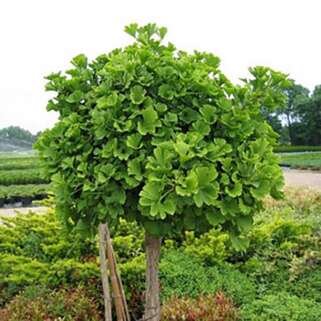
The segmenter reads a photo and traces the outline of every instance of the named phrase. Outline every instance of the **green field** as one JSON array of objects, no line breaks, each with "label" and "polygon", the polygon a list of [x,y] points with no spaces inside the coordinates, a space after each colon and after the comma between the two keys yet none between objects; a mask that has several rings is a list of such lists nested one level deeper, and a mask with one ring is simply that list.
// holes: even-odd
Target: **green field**
[{"label": "green field", "polygon": [[281,165],[289,166],[292,168],[310,169],[321,170],[321,151],[320,153],[316,152],[316,153],[294,154],[280,154],[281,160]]},{"label": "green field", "polygon": [[299,152],[303,152],[320,151],[321,153],[321,146],[300,146],[283,145],[279,146],[276,146],[274,149],[275,152],[280,153],[286,153]]}]

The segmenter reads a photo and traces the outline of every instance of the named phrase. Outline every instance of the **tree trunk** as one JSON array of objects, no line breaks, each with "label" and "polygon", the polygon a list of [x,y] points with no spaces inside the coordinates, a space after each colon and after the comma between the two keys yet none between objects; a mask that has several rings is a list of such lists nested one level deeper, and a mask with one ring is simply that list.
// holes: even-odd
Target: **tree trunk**
[{"label": "tree trunk", "polygon": [[107,249],[106,240],[106,224],[100,224],[99,227],[99,247],[100,265],[101,275],[103,288],[103,292],[105,313],[105,321],[112,321],[112,304],[111,300],[109,283],[108,278],[107,264],[106,253]]},{"label": "tree trunk", "polygon": [[289,136],[290,144],[293,145],[294,145],[294,141],[293,132],[292,123],[289,113],[286,114],[287,118],[288,128]]},{"label": "tree trunk", "polygon": [[161,238],[153,236],[146,232],[145,235],[146,259],[146,283],[145,306],[145,311],[144,320],[149,321],[160,321],[160,305],[159,272],[159,262],[160,256]]}]

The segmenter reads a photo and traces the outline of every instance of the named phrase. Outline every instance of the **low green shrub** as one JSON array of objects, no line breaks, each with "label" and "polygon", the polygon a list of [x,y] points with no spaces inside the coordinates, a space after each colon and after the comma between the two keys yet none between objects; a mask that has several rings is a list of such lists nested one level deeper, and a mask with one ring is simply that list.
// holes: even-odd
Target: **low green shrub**
[{"label": "low green shrub", "polygon": [[216,267],[207,268],[206,270],[209,280],[206,293],[214,293],[218,291],[222,291],[226,294],[233,299],[233,302],[240,306],[246,303],[250,302],[254,300],[256,296],[256,287],[254,282],[244,274],[239,271],[234,267],[230,265],[224,264]]},{"label": "low green shrub", "polygon": [[240,305],[254,299],[256,294],[255,284],[245,275],[227,265],[216,266],[208,267],[202,264],[199,258],[176,251],[170,251],[164,255],[161,261],[160,273],[161,285],[161,293],[163,302],[174,296],[179,297],[186,297],[195,298],[202,294],[212,294],[222,290],[231,297],[236,304]]},{"label": "low green shrub", "polygon": [[91,256],[96,256],[98,252],[95,240],[86,239],[81,237],[75,232],[69,232],[64,230],[51,209],[47,214],[39,215],[32,213],[14,216],[16,217],[2,217],[0,228],[0,251],[3,253],[27,257],[32,259],[36,259],[42,262],[48,262],[52,263],[60,259],[76,258],[79,260],[84,257]]},{"label": "low green shrub", "polygon": [[201,296],[196,299],[184,298],[172,298],[163,305],[161,320],[164,321],[238,321],[238,311],[233,304],[231,300],[226,297],[223,293],[218,292],[214,295]]},{"label": "low green shrub", "polygon": [[146,265],[145,260],[145,254],[140,254],[140,255],[126,262],[119,264],[120,273],[124,287],[125,293],[128,303],[129,309],[134,320],[138,320],[142,317],[144,308],[144,304],[145,278]]},{"label": "low green shrub", "polygon": [[207,233],[203,234],[199,237],[196,237],[194,232],[186,232],[185,237],[183,244],[184,252],[196,256],[206,264],[211,265],[217,263],[224,262],[230,254],[231,249],[229,237],[228,233],[223,232],[218,229],[212,229]]},{"label": "low green shrub", "polygon": [[174,296],[183,297],[187,296],[195,299],[199,294],[205,293],[209,283],[205,267],[201,264],[201,260],[197,258],[178,251],[173,250],[165,254],[162,258],[160,267],[161,296],[163,301],[168,299]]},{"label": "low green shrub", "polygon": [[282,292],[277,294],[267,295],[247,305],[242,308],[242,321],[317,321],[321,321],[321,304],[315,302],[311,300],[299,298]]},{"label": "low green shrub", "polygon": [[44,288],[32,287],[15,297],[4,309],[0,310],[0,317],[1,321],[56,321],[60,320],[69,321],[102,321],[103,319],[100,314],[98,304],[91,298],[88,295],[84,288],[79,287],[74,289],[61,289],[53,291]]},{"label": "low green shrub", "polygon": [[[10,217],[2,217],[0,227],[0,306],[4,305],[18,293],[32,284],[37,284],[51,288],[57,288],[61,286],[74,287],[80,284],[93,284],[96,288],[100,286],[100,275],[98,257],[97,240],[80,237],[76,232],[68,232],[63,229],[53,212],[49,211],[46,215],[37,215],[32,213]],[[128,223],[120,221],[117,231],[112,232],[115,251],[124,282],[128,299],[134,302],[133,306],[141,304],[136,302],[141,295],[144,285],[145,265],[143,253],[143,232],[135,223]]]}]

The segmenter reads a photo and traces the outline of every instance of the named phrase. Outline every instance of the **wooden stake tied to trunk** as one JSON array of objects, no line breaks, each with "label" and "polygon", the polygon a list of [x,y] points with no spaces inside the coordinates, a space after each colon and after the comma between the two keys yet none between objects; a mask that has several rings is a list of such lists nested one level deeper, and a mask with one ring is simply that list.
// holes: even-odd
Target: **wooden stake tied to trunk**
[{"label": "wooden stake tied to trunk", "polygon": [[[110,276],[112,290],[115,306],[117,321],[130,321],[130,318],[126,300],[120,276],[117,270],[117,266],[109,231],[107,224],[99,224],[99,245],[100,265],[103,289],[104,300],[105,314],[105,321],[112,321],[112,302],[110,293],[109,282],[109,278]],[[109,273],[107,272],[109,267]]]},{"label": "wooden stake tied to trunk", "polygon": [[112,303],[111,299],[109,283],[108,274],[108,270],[106,256],[107,249],[106,238],[106,224],[100,224],[99,227],[99,246],[100,266],[102,283],[103,287],[103,291],[105,315],[105,321],[112,321]]},{"label": "wooden stake tied to trunk", "polygon": [[107,252],[108,262],[110,273],[111,283],[112,287],[116,313],[117,321],[130,321],[130,318],[126,301],[121,280],[117,270],[115,257],[110,236],[110,234],[107,224],[106,226],[106,232]]}]

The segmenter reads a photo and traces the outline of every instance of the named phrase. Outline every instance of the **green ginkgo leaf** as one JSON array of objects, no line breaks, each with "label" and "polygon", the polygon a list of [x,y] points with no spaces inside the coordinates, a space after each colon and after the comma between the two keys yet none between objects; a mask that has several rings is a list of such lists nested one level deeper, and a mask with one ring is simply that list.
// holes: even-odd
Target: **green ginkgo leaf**
[{"label": "green ginkgo leaf", "polygon": [[204,118],[204,119],[207,123],[212,124],[216,122],[217,118],[217,113],[216,108],[210,105],[204,105],[204,106],[200,108],[200,112]]},{"label": "green ginkgo leaf", "polygon": [[139,122],[138,125],[138,131],[141,135],[145,135],[149,133],[154,133],[156,128],[157,127],[161,124],[160,123],[158,119],[158,115],[156,111],[151,107],[149,107],[142,111],[141,113],[143,117],[143,121]]},{"label": "green ginkgo leaf", "polygon": [[135,85],[135,86],[131,88],[130,93],[130,98],[132,102],[132,103],[137,105],[142,103],[144,101],[145,97],[146,91],[143,87],[139,85]]},{"label": "green ginkgo leaf", "polygon": [[118,100],[118,96],[116,92],[115,91],[110,94],[111,95],[101,97],[97,100],[97,104],[98,108],[102,108],[111,107],[116,105]]},{"label": "green ginkgo leaf", "polygon": [[163,185],[158,182],[154,181],[150,182],[148,182],[144,187],[140,193],[140,199],[139,201],[140,205],[145,206],[150,206],[158,202],[161,197],[163,189]]},{"label": "green ginkgo leaf", "polygon": [[137,32],[138,32],[138,25],[137,23],[133,23],[125,27],[125,32],[134,37],[135,37]]},{"label": "green ginkgo leaf", "polygon": [[214,227],[225,222],[226,218],[219,212],[215,210],[211,210],[209,209],[206,214],[206,217],[209,223]]},{"label": "green ginkgo leaf", "polygon": [[211,184],[201,188],[200,187],[198,191],[193,197],[193,199],[197,207],[202,207],[204,204],[209,205],[216,205],[219,192],[219,186],[217,182],[215,182]]},{"label": "green ginkgo leaf", "polygon": [[77,90],[75,91],[66,98],[66,101],[70,103],[79,103],[84,97],[84,93],[79,90]]},{"label": "green ginkgo leaf", "polygon": [[139,158],[135,158],[135,159],[128,161],[128,173],[129,175],[133,175],[137,180],[141,180],[142,179],[142,175],[141,160]]},{"label": "green ginkgo leaf", "polygon": [[253,218],[250,216],[237,216],[235,220],[238,226],[242,232],[247,232],[251,227],[253,223]]},{"label": "green ginkgo leaf", "polygon": [[193,127],[195,131],[204,136],[208,135],[210,133],[211,129],[208,123],[202,120],[197,120],[197,121],[193,123]]},{"label": "green ginkgo leaf", "polygon": [[174,91],[170,85],[165,84],[160,86],[158,92],[159,96],[167,100],[172,100],[174,97],[175,92]]},{"label": "green ginkgo leaf", "polygon": [[78,55],[72,59],[72,64],[77,67],[82,68],[86,68],[87,66],[88,61],[87,57],[83,54],[80,54]]},{"label": "green ginkgo leaf", "polygon": [[260,181],[258,187],[254,188],[250,188],[250,193],[251,191],[252,196],[259,200],[262,199],[269,193],[271,186],[269,182],[270,181],[265,180],[264,181]]},{"label": "green ginkgo leaf", "polygon": [[234,198],[240,196],[241,196],[242,192],[242,184],[239,182],[235,183],[234,186],[230,187],[227,186],[225,189],[225,192],[230,196]]},{"label": "green ginkgo leaf", "polygon": [[131,148],[136,150],[142,147],[143,145],[141,141],[142,140],[142,136],[138,133],[136,133],[129,136],[128,137],[126,142],[127,146]]}]

